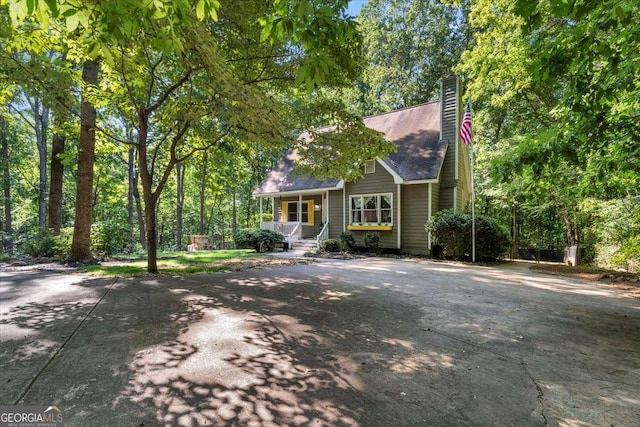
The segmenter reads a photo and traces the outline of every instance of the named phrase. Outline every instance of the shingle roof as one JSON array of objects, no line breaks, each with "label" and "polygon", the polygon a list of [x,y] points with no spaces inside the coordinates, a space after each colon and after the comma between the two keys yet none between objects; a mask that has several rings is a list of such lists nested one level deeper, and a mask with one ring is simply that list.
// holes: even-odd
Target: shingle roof
[{"label": "shingle roof", "polygon": [[314,178],[308,175],[304,176],[297,175],[292,173],[293,168],[297,155],[295,151],[289,151],[279,162],[276,166],[267,176],[260,185],[254,192],[255,195],[306,190],[310,189],[335,188],[341,180],[335,179],[331,179],[322,181]]},{"label": "shingle roof", "polygon": [[393,142],[398,151],[381,160],[391,168],[405,181],[428,180],[437,178],[446,152],[447,144],[440,141],[440,107],[441,103],[437,101],[365,118],[364,123],[368,127],[382,132],[387,140]]},{"label": "shingle roof", "polygon": [[[447,143],[440,140],[440,102],[436,101],[377,115],[367,117],[363,119],[365,125],[370,128],[382,132],[385,138],[396,145],[398,151],[381,160],[400,177],[405,181],[411,181],[432,180],[438,177],[447,148]],[[309,176],[299,176],[291,173],[296,157],[295,151],[290,151],[267,176],[256,190],[255,195],[316,189],[336,188],[341,181],[337,179],[321,181]]]}]

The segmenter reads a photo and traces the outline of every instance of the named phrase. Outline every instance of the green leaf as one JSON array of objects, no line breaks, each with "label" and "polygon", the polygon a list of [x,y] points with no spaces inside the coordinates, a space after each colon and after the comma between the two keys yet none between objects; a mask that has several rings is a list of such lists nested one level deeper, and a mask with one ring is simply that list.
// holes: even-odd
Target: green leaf
[{"label": "green leaf", "polygon": [[79,10],[77,14],[80,24],[85,28],[90,28],[90,23],[89,25],[90,19],[90,12],[87,10]]},{"label": "green leaf", "polygon": [[53,17],[57,17],[59,13],[58,4],[57,0],[45,0],[45,2],[47,5]]},{"label": "green leaf", "polygon": [[203,20],[205,16],[205,0],[199,0],[196,6],[196,15],[199,20]]},{"label": "green leaf", "polygon": [[79,14],[77,13],[66,18],[66,23],[67,31],[70,32],[74,32],[78,27],[80,21],[79,20]]}]

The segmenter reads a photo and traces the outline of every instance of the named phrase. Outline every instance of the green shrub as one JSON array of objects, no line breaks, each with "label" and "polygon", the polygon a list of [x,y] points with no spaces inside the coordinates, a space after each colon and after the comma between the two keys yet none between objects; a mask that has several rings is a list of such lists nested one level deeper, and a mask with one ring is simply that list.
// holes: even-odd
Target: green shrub
[{"label": "green shrub", "polygon": [[441,245],[444,249],[443,251],[445,256],[457,259],[464,256],[466,247],[471,247],[471,221],[469,215],[451,210],[444,210],[435,214],[425,226],[425,231],[431,232],[435,243]]},{"label": "green shrub", "polygon": [[256,252],[264,252],[273,250],[275,243],[284,242],[284,236],[280,233],[275,231],[260,229],[239,229],[234,235],[234,241],[237,248],[252,248],[256,250]]},{"label": "green shrub", "polygon": [[[510,241],[509,232],[498,224],[494,219],[482,216],[476,216],[476,259],[500,259],[509,253],[510,247]],[[471,253],[471,248],[468,252]]]},{"label": "green shrub", "polygon": [[369,251],[375,254],[380,254],[380,233],[372,231],[368,231],[365,235],[364,239],[364,243],[366,247]]},{"label": "green shrub", "polygon": [[56,236],[57,242],[56,248],[59,255],[66,257],[70,253],[72,244],[73,234],[73,227],[64,227],[63,229],[62,227],[58,236]]},{"label": "green shrub", "polygon": [[37,227],[35,227],[20,235],[17,244],[18,247],[21,252],[32,257],[52,257],[59,254],[56,237],[52,234],[50,230]]},{"label": "green shrub", "polygon": [[640,268],[640,235],[636,236],[633,236],[625,241],[612,258],[612,262],[616,267],[625,269],[626,271],[634,273],[638,272]]},{"label": "green shrub", "polygon": [[97,253],[107,255],[111,255],[124,252],[128,243],[129,228],[127,224],[109,221],[105,221],[92,224],[91,231],[91,250]]},{"label": "green shrub", "polygon": [[322,244],[322,249],[326,252],[340,252],[341,248],[341,245],[339,241],[335,239],[326,239]]},{"label": "green shrub", "polygon": [[[456,259],[472,254],[472,220],[469,214],[447,210],[437,213],[425,226],[425,230],[432,233],[435,244],[442,246],[444,255]],[[508,232],[493,219],[482,216],[476,216],[476,259],[498,259],[508,253],[510,241]]]},{"label": "green shrub", "polygon": [[343,231],[340,235],[340,241],[342,245],[342,248],[347,252],[354,252],[356,247],[356,241],[354,236],[352,232],[350,231]]}]

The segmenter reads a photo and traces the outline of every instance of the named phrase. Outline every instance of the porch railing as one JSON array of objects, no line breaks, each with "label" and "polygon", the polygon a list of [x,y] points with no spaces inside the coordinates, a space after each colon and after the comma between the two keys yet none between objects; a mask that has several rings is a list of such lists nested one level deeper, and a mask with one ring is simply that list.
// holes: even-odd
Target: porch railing
[{"label": "porch railing", "polygon": [[323,241],[328,239],[329,237],[329,221],[325,222],[319,234],[317,235],[316,240],[317,249],[320,249]]},{"label": "porch railing", "polygon": [[281,233],[285,236],[285,241],[289,243],[291,247],[293,243],[301,239],[301,234],[302,230],[301,226],[301,222],[290,222],[268,221],[263,221],[260,226],[261,228],[273,231],[277,231]]}]

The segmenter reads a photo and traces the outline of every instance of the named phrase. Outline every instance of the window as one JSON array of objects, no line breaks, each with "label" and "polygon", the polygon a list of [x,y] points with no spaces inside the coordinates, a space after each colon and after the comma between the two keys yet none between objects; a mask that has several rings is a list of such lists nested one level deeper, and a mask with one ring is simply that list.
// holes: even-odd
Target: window
[{"label": "window", "polygon": [[392,224],[393,220],[392,213],[393,212],[392,193],[386,194],[362,195],[350,196],[350,224]]},{"label": "window", "polygon": [[369,160],[365,162],[364,170],[365,174],[371,174],[375,173],[375,167],[376,161],[374,160]]},{"label": "window", "polygon": [[297,222],[298,220],[298,203],[296,202],[287,202],[287,222]]},{"label": "window", "polygon": [[314,219],[314,200],[307,200],[302,202],[301,206],[297,201],[286,201],[282,202],[282,209],[283,217],[285,222],[298,222],[298,209],[301,207],[300,217],[303,224],[308,225],[313,225]]}]

